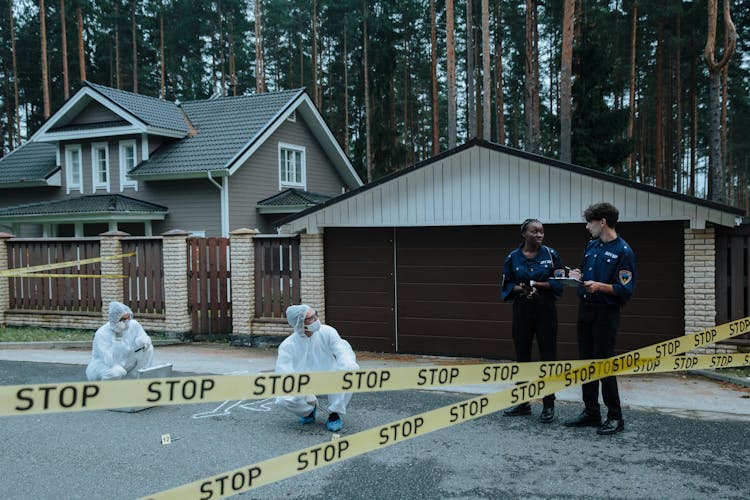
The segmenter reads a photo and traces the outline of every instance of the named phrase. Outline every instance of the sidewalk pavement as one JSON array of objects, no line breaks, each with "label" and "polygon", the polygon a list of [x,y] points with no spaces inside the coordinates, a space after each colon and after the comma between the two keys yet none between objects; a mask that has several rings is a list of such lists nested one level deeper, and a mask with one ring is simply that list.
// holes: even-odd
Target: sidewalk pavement
[{"label": "sidewalk pavement", "polygon": [[[664,374],[620,376],[618,382],[623,408],[662,412],[683,417],[719,420],[750,420],[750,379],[746,386],[714,379],[697,372],[677,372]],[[200,343],[184,344],[167,341],[155,341],[154,364],[172,363],[175,371],[209,374],[261,373],[273,371],[277,352],[275,348],[258,348],[234,347],[223,344]],[[90,357],[90,342],[56,342],[52,343],[0,343],[0,360],[72,364],[82,365],[82,372]],[[383,368],[404,366],[441,365],[496,362],[491,360],[415,355],[399,355],[357,352],[358,362],[362,368]],[[474,395],[493,392],[511,387],[510,382],[456,387],[437,387],[433,389]],[[581,391],[578,386],[557,393],[557,400],[581,403]]]}]

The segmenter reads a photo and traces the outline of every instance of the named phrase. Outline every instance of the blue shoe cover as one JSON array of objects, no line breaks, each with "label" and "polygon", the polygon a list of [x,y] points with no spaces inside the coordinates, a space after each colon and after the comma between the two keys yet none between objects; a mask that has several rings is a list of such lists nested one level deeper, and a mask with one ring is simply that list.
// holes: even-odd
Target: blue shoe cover
[{"label": "blue shoe cover", "polygon": [[326,422],[326,426],[327,430],[333,432],[337,432],[341,430],[343,425],[342,419],[338,417],[338,419],[331,421],[330,420]]},{"label": "blue shoe cover", "polygon": [[311,414],[306,416],[302,417],[299,418],[299,423],[302,424],[309,424],[315,422],[315,418],[317,409],[317,405],[313,410]]}]

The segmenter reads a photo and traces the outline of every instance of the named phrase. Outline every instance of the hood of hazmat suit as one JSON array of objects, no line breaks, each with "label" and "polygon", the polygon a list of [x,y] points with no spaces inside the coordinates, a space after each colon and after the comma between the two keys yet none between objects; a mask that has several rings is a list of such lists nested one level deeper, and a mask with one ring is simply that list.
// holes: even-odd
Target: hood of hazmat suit
[{"label": "hood of hazmat suit", "polygon": [[[116,379],[136,375],[136,370],[151,366],[153,359],[153,348],[152,341],[143,328],[133,317],[133,311],[123,303],[113,301],[109,304],[108,321],[98,329],[94,337],[92,352],[92,358],[86,370],[86,375],[89,380],[101,380]],[[131,319],[124,321],[120,321],[121,317],[127,313]]]},{"label": "hood of hazmat suit", "polygon": [[307,305],[294,305],[287,308],[286,314],[289,325],[293,328],[294,333],[285,339],[278,348],[278,356],[276,366],[276,373],[288,373],[308,371],[357,370],[359,366],[356,361],[356,356],[348,342],[340,337],[337,331],[333,327],[324,324],[309,337],[305,335],[304,320],[306,315],[312,308]]}]

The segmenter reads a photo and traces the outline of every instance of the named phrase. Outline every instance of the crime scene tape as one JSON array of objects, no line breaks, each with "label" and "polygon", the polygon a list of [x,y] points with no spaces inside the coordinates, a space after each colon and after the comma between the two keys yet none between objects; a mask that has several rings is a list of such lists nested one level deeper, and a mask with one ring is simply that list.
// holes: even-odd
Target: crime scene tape
[{"label": "crime scene tape", "polygon": [[[470,420],[577,385],[617,374],[625,374],[638,371],[642,373],[657,369],[663,361],[674,360],[676,355],[701,346],[740,334],[731,332],[731,324],[736,326],[741,322],[750,322],[750,317],[696,333],[614,356],[592,366],[573,368],[560,374],[528,381],[507,389],[490,394],[479,396],[359,432],[324,443],[299,450],[212,476],[145,497],[149,500],[192,499],[208,500],[233,495],[291,477]],[[743,357],[742,362],[746,363],[750,360]]]},{"label": "crime scene tape", "polygon": [[750,317],[632,351],[604,360],[586,360],[524,363],[509,363],[401,368],[278,374],[200,376],[93,382],[0,386],[0,416],[96,410],[136,406],[158,406],[246,399],[262,399],[277,396],[388,391],[444,386],[460,386],[501,382],[514,382],[561,377],[572,370],[586,370],[591,373],[611,368],[619,372],[632,367],[635,373],[653,373],[708,368],[725,368],[750,365],[750,354],[728,354],[672,357],[698,347],[750,331]]},{"label": "crime scene tape", "polygon": [[25,267],[4,270],[0,270],[0,277],[7,277],[11,278],[18,277],[42,277],[59,278],[63,277],[92,278],[125,278],[129,276],[115,275],[90,275],[68,274],[37,274],[38,271],[46,271],[100,262],[103,261],[121,259],[128,257],[135,256],[135,252],[107,256],[70,261]]}]

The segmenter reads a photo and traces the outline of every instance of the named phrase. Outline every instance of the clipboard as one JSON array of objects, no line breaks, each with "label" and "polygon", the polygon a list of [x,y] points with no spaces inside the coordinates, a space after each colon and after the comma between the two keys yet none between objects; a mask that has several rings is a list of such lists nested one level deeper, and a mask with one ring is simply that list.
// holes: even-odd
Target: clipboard
[{"label": "clipboard", "polygon": [[557,278],[551,277],[547,280],[558,282],[563,284],[563,286],[570,287],[578,287],[585,286],[583,282],[577,279],[569,277],[561,277]]}]

